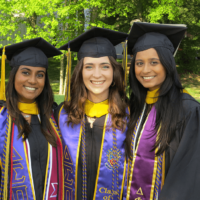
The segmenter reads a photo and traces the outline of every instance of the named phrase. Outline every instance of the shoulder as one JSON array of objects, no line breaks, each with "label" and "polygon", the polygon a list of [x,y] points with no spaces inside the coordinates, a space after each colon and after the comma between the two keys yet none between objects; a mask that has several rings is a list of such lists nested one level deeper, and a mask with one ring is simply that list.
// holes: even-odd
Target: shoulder
[{"label": "shoulder", "polygon": [[195,100],[192,96],[186,93],[183,93],[181,97],[182,101],[183,110],[184,114],[187,114],[198,109],[200,109],[200,103]]},{"label": "shoulder", "polygon": [[0,99],[0,113],[2,116],[3,112],[3,111],[7,110],[6,106],[6,102],[5,101],[1,101]]},{"label": "shoulder", "polygon": [[58,124],[61,112],[64,106],[64,102],[63,101],[60,105],[57,105],[57,107],[54,107],[53,111],[54,109],[54,117],[57,123]]},{"label": "shoulder", "polygon": [[1,100],[0,101],[0,109],[2,107],[6,107],[6,102]]}]

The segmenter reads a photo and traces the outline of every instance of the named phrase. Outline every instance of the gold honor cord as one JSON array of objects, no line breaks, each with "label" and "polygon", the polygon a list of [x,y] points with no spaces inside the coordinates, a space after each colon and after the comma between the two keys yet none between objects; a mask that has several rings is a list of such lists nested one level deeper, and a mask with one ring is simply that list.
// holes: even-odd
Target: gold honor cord
[{"label": "gold honor cord", "polygon": [[71,72],[71,53],[70,48],[68,48],[68,52],[66,53],[67,59],[66,74],[66,81],[65,86],[66,84],[65,93],[65,101],[69,101],[70,99],[70,88]]},{"label": "gold honor cord", "polygon": [[126,91],[127,81],[127,41],[129,40],[126,40],[123,44],[123,57],[122,64],[124,71],[124,83],[125,89]]},{"label": "gold honor cord", "polygon": [[1,87],[0,92],[0,100],[6,101],[5,88],[5,61],[6,57],[5,52],[5,46],[4,46],[2,54],[1,63],[1,85],[0,89]]}]

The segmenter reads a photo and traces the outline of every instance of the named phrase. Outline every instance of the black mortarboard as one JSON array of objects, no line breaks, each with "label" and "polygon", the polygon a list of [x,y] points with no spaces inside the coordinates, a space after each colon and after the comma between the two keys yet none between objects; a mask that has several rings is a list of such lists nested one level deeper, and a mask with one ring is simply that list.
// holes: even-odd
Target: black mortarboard
[{"label": "black mortarboard", "polygon": [[78,52],[78,60],[79,60],[85,57],[94,57],[96,58],[106,56],[111,56],[115,58],[116,59],[117,58],[116,51],[114,47],[116,45],[124,41],[125,41],[128,36],[128,34],[111,30],[103,28],[101,28],[95,27],[87,31],[71,41],[64,45],[59,48],[61,50],[67,50],[69,47],[71,51]]},{"label": "black mortarboard", "polygon": [[[45,40],[42,38],[37,38],[29,40],[28,40],[18,43],[10,45],[5,47],[5,53],[10,63],[9,63],[11,67],[23,65],[39,67],[43,67],[48,68],[48,60],[47,58],[62,54],[62,52],[60,51]],[[3,49],[4,48],[0,48],[0,53],[2,53]]]},{"label": "black mortarboard", "polygon": [[128,54],[134,54],[137,52],[145,50],[151,48],[160,46],[166,48],[170,50],[172,54],[174,54],[179,46],[180,43],[184,36],[185,32],[187,28],[186,25],[172,24],[155,24],[151,23],[135,22],[132,27],[131,31],[128,37]]}]

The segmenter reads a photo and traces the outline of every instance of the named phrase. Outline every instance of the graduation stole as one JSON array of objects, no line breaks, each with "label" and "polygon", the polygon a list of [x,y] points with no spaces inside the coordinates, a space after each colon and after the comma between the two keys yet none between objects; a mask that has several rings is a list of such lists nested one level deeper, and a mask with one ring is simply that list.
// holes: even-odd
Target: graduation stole
[{"label": "graduation stole", "polygon": [[[17,127],[11,119],[6,108],[2,107],[0,110],[0,144],[2,148],[0,148],[1,168],[1,182],[0,199],[7,199],[9,196],[9,199],[22,199],[27,200],[29,199],[36,200],[33,181],[32,174],[30,152],[30,148],[28,140],[24,141],[23,142],[22,138],[18,139],[19,132]],[[46,174],[44,186],[43,200],[52,199],[52,200],[63,199],[63,185],[64,187],[63,178],[63,171],[62,164],[63,160],[62,155],[62,145],[59,134],[60,134],[54,119],[51,116],[50,122],[57,137],[57,148],[53,147],[48,143],[48,153],[46,170]]]},{"label": "graduation stole", "polygon": [[[164,184],[165,176],[165,151],[161,156],[156,156],[157,149],[152,151],[153,147],[154,147],[157,140],[158,134],[154,132],[156,121],[156,111],[155,106],[153,106],[141,130],[141,123],[143,119],[146,107],[146,103],[143,110],[137,122],[133,133],[131,146],[132,152],[133,157],[128,161],[128,167],[126,179],[127,191],[125,192],[126,200],[152,200],[157,199],[162,188]],[[159,88],[152,91],[147,91],[146,102],[148,104],[153,104],[157,102],[159,96],[158,92]],[[135,140],[138,134],[141,134],[138,140],[137,145]],[[184,93],[189,93],[184,89],[181,91]],[[142,133],[138,133],[140,129]]]},{"label": "graduation stole", "polygon": [[162,185],[164,182],[164,169],[165,171],[164,158],[165,158],[163,154],[157,158],[156,153],[157,149],[152,150],[154,146],[157,139],[158,134],[153,130],[155,129],[156,111],[155,107],[153,106],[144,124],[136,146],[135,138],[137,138],[138,133],[143,116],[146,107],[146,103],[142,115],[138,121],[133,134],[132,140],[132,144],[133,158],[128,162],[127,179],[127,183],[126,200],[153,200],[157,198],[161,189]]},{"label": "graduation stole", "polygon": [[[122,197],[126,165],[124,145],[124,141],[126,137],[126,133],[118,130],[113,131],[110,127],[112,122],[110,114],[107,114],[104,125],[103,132],[102,140],[99,159],[99,163],[98,167],[95,187],[94,192],[93,200],[98,199],[121,199]],[[83,188],[77,188],[78,176],[78,165],[81,140],[82,138],[82,144],[83,146],[82,129],[82,124],[75,125],[72,127],[67,125],[66,121],[67,119],[67,114],[62,106],[58,117],[60,130],[62,135],[62,140],[64,152],[64,161],[65,181],[65,185],[64,192],[65,196],[64,199],[68,199],[77,200],[77,189],[87,190],[86,186],[87,182],[84,175],[84,170],[83,173],[82,181],[83,179]],[[86,199],[85,194],[82,199]],[[113,149],[113,143],[116,144]],[[85,161],[83,158],[83,166]]]}]

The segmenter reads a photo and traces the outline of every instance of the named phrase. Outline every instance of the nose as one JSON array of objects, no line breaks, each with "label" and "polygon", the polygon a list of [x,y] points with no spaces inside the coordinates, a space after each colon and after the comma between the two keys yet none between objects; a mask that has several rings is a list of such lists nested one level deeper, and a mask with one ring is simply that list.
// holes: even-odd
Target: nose
[{"label": "nose", "polygon": [[93,73],[93,77],[98,78],[102,77],[101,76],[101,71],[100,67],[95,67]]},{"label": "nose", "polygon": [[33,85],[36,84],[37,80],[36,75],[35,74],[31,74],[31,76],[29,76],[28,82]]},{"label": "nose", "polygon": [[145,63],[142,71],[143,73],[147,74],[151,72],[151,68],[149,64],[147,63]]}]

